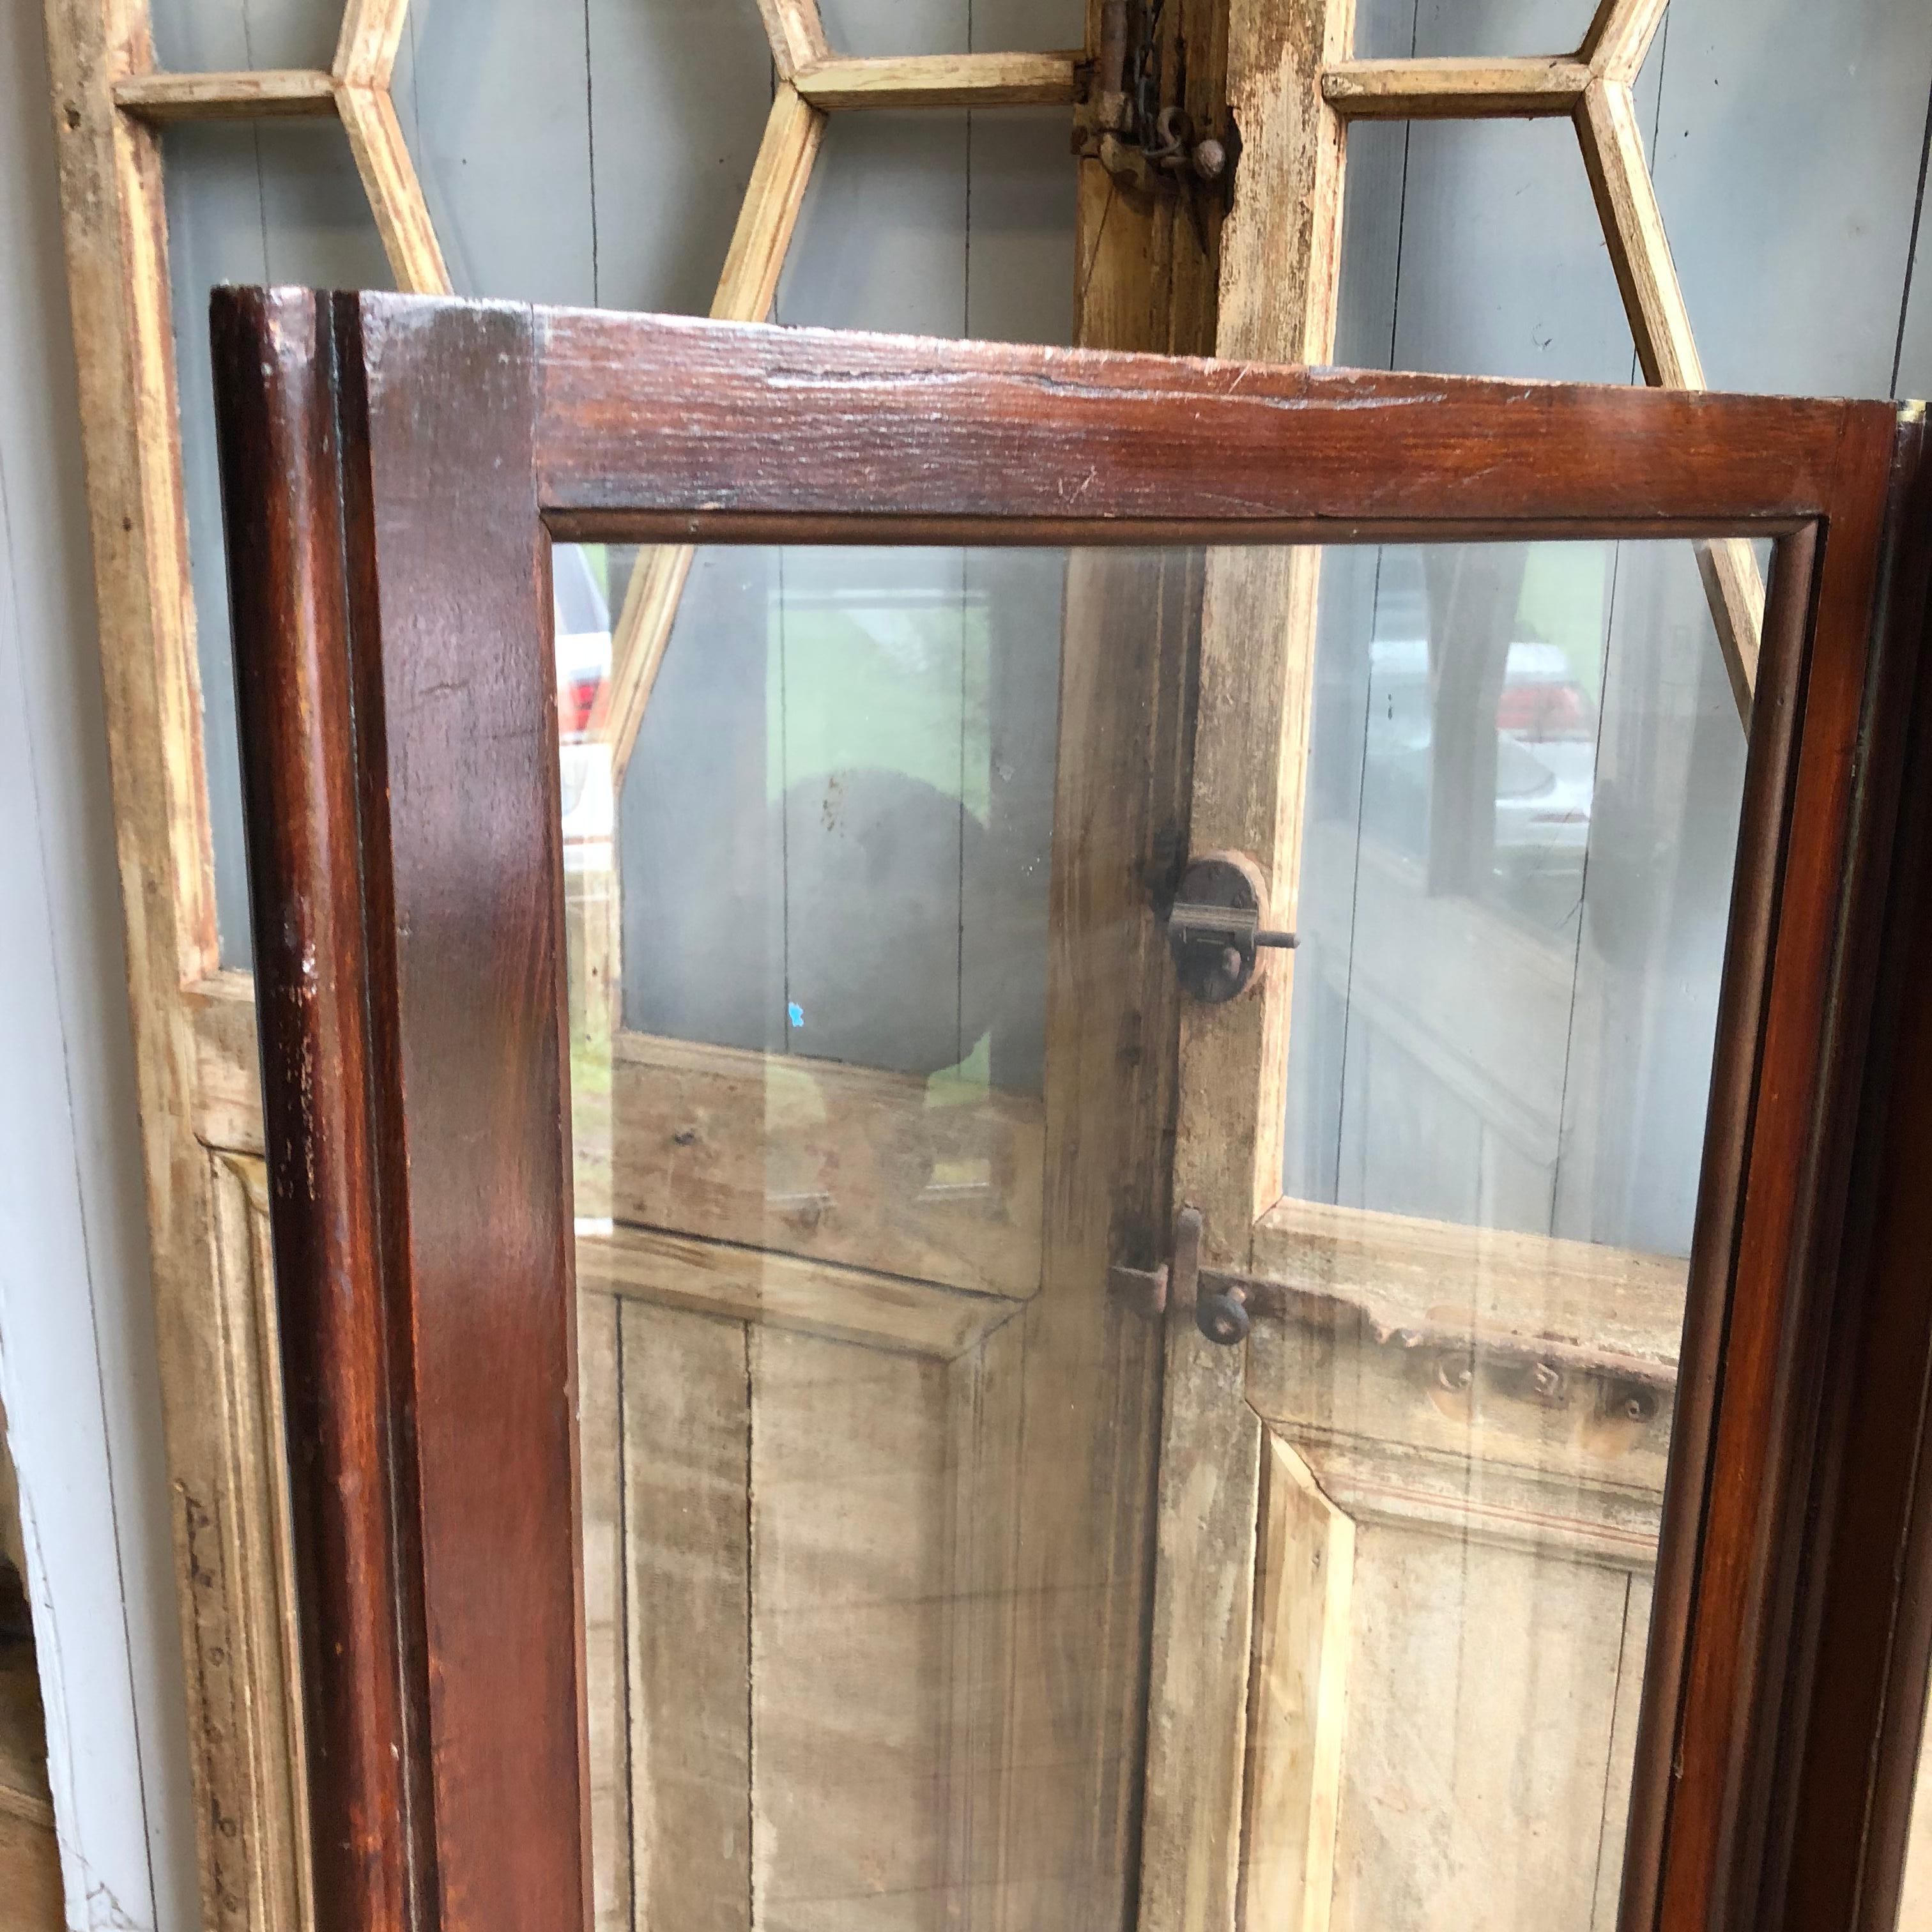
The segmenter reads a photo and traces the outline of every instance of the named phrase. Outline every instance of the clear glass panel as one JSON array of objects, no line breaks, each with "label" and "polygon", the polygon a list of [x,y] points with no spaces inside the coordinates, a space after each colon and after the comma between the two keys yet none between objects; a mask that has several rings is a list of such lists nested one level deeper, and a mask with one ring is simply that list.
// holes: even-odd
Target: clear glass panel
[{"label": "clear glass panel", "polygon": [[1745,748],[1689,544],[1587,544],[1333,550],[1326,557],[1295,990],[1284,1186],[1296,1197],[1684,1256],[1690,1248]]},{"label": "clear glass panel", "polygon": [[1354,50],[1360,58],[1555,54],[1576,48],[1583,38],[1594,11],[1593,0],[1358,0]]},{"label": "clear glass panel", "polygon": [[820,10],[828,39],[836,52],[855,56],[926,55],[994,51],[1046,51],[1079,48],[1084,44],[1086,26],[1084,0],[939,0],[939,4],[908,5],[905,0],[820,0]]},{"label": "clear glass panel", "polygon": [[[1613,1923],[1738,821],[1746,747],[1689,544],[1582,543],[1330,551],[1326,556],[1289,1062],[1284,1199],[1258,1234],[1256,1272],[1286,1283],[1287,1321],[1257,1322],[1246,1378],[1266,1432],[1263,1541],[1342,1551],[1351,1583],[1333,1885],[1342,1924],[1420,1925],[1450,1896],[1462,1924],[1546,1931]],[[1264,1609],[1258,1654],[1294,1638],[1288,1612]]]},{"label": "clear glass panel", "polygon": [[633,748],[614,741],[613,646],[626,584],[683,563],[680,554],[558,547],[553,560],[572,992],[596,1886],[598,1923],[938,1924],[974,1895],[993,1840],[970,1823],[1017,1768],[992,1758],[1016,1534],[1019,1318],[1042,1281],[1046,922],[1065,556],[978,550],[706,548],[690,556],[663,662]]},{"label": "clear glass panel", "polygon": [[[1046,1258],[1078,1204],[1048,1178],[1050,994],[1096,999],[1124,923],[1052,944],[1051,877],[1086,851],[1054,840],[1064,635],[1102,642],[1190,598],[1228,554],[728,547],[693,552],[635,746],[622,744],[623,586],[681,556],[560,547],[554,573],[571,942],[595,1864],[599,1922],[934,1927],[984,1910],[1064,1924],[1095,1896],[1128,1897],[1140,1850],[1106,1793],[1138,1790],[1154,1486],[1138,1477],[1099,1504],[1058,1431],[1088,1426],[1125,1468],[1152,1453],[1154,1329],[1132,1318],[1057,1318],[1066,1296],[1100,1297],[1099,1266],[1065,1282]],[[1244,1752],[1246,1814],[1214,1822],[1208,1842],[1241,1846],[1244,1928],[1295,1922],[1307,1898],[1336,1925],[1458,1924],[1580,1932],[1614,1916],[1744,752],[1688,545],[1556,544],[1330,551],[1325,556],[1281,1202],[1254,1233],[1258,1297],[1240,1374],[1258,1435],[1216,1482],[1258,1484],[1205,1586],[1254,1606],[1252,1639],[1221,1661],[1233,1694],[1159,1728],[1152,1790],[1192,1753]],[[1245,1132],[1260,1082],[1187,1097],[1189,1133]],[[1170,1357],[1170,1412],[1204,1402],[1226,1358]],[[1145,772],[1126,764],[1102,814],[1134,822]],[[1165,1051],[1128,1033],[1105,1053]]]},{"label": "clear glass panel", "polygon": [[188,530],[222,964],[243,967],[250,963],[248,906],[226,566],[213,418],[208,306],[211,289],[222,284],[278,284],[339,287],[392,286],[380,242],[342,128],[332,121],[182,124],[164,130],[163,152],[170,242],[169,259],[181,416],[184,497]]}]

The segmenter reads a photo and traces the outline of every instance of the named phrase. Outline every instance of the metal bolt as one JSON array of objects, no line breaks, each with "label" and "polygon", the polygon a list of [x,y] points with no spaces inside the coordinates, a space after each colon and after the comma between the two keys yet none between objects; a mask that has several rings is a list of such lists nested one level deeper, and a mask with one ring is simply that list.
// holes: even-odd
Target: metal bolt
[{"label": "metal bolt", "polygon": [[1194,171],[1202,181],[1210,182],[1220,180],[1226,171],[1227,159],[1226,146],[1221,141],[1210,137],[1204,140],[1193,148],[1192,158]]}]

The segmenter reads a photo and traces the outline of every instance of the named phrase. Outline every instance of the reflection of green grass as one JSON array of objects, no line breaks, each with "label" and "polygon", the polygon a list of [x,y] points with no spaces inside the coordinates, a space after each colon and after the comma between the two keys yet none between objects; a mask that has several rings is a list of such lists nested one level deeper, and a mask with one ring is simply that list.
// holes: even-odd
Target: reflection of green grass
[{"label": "reflection of green grass", "polygon": [[1594,698],[1600,688],[1610,544],[1592,542],[1541,542],[1530,547],[1518,608],[1519,635],[1527,634],[1557,644],[1563,650],[1576,682]]},{"label": "reflection of green grass", "polygon": [[[837,775],[864,769],[894,772],[928,784],[944,798],[961,800],[983,820],[991,801],[990,643],[986,608],[967,598],[958,552],[898,553],[868,582],[866,554],[830,553],[798,559],[791,583],[774,590],[768,634],[768,712],[782,724],[768,740],[767,786],[774,802],[796,787],[824,786],[826,830],[835,823]],[[988,1086],[990,1051],[983,1037],[958,1066],[932,1076],[928,1104],[950,1106],[977,1100]]]},{"label": "reflection of green grass", "polygon": [[850,602],[836,608],[774,599],[768,674],[771,715],[783,718],[782,734],[774,734],[768,776],[773,796],[806,778],[864,766],[892,771],[920,780],[984,814],[990,790],[988,694],[989,654],[986,611],[935,591],[932,600],[908,598],[868,606],[863,586],[854,587]]}]

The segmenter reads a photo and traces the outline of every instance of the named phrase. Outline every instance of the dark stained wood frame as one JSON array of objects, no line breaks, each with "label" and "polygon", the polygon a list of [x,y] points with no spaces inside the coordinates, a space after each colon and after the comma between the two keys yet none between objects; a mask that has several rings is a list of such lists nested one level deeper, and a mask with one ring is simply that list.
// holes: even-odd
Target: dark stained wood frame
[{"label": "dark stained wood frame", "polygon": [[1129,544],[1736,534],[1776,538],[1627,1864],[1626,1928],[1869,1925],[1897,1874],[1928,1646],[1932,1528],[1918,1475],[1931,1336],[1912,1156],[1932,1156],[1932,1036],[1903,989],[1932,956],[1932,917],[1912,890],[1932,838],[1909,753],[1932,740],[1918,435],[1888,406],[1494,382],[788,331],[380,296],[247,290],[215,296],[216,366],[244,762],[266,1117],[299,1567],[319,1920],[336,1932],[510,1932],[583,1923],[586,1882],[560,849],[548,606],[552,539]]}]

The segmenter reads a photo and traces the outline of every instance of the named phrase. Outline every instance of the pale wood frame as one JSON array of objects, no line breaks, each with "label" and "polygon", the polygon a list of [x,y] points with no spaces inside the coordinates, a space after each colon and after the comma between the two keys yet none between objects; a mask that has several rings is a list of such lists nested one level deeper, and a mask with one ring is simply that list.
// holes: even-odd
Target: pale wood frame
[{"label": "pale wood frame", "polygon": [[[1669,0],[1602,0],[1577,50],[1552,56],[1360,60],[1346,56],[1324,61],[1319,77],[1321,100],[1338,121],[1569,118],[1573,122],[1646,382],[1654,386],[1702,390],[1706,382],[1643,148],[1634,106],[1634,85]],[[1764,586],[1754,555],[1745,542],[1700,542],[1696,550],[1714,626],[1741,715],[1748,718],[1763,615]]]},{"label": "pale wood frame", "polygon": [[[146,0],[44,0],[84,436],[135,1040],[177,1569],[182,1593],[203,1922],[210,1930],[310,1926],[298,1729],[280,1639],[289,1618],[284,1487],[260,1459],[278,1383],[262,1321],[270,1289],[259,1243],[236,1218],[259,1217],[245,1157],[260,1144],[249,976],[220,968],[184,493],[160,134],[171,122],[333,115],[344,126],[396,285],[406,292],[446,292],[449,276],[389,90],[408,0],[350,0],[329,69],[189,74],[158,69]],[[720,281],[714,314],[757,319],[768,312],[829,110],[1072,101],[1078,56],[1006,54],[868,62],[837,57],[824,40],[813,0],[775,0],[764,8],[779,78],[771,117]],[[634,735],[683,575],[647,557],[628,598],[610,716]],[[861,1270],[834,1271],[855,1332],[949,1334],[943,1300],[932,1319],[898,1308],[891,1290]],[[682,1280],[722,1307],[738,1292],[706,1253],[679,1254]],[[1037,1107],[1013,1130],[1038,1142]]]}]

